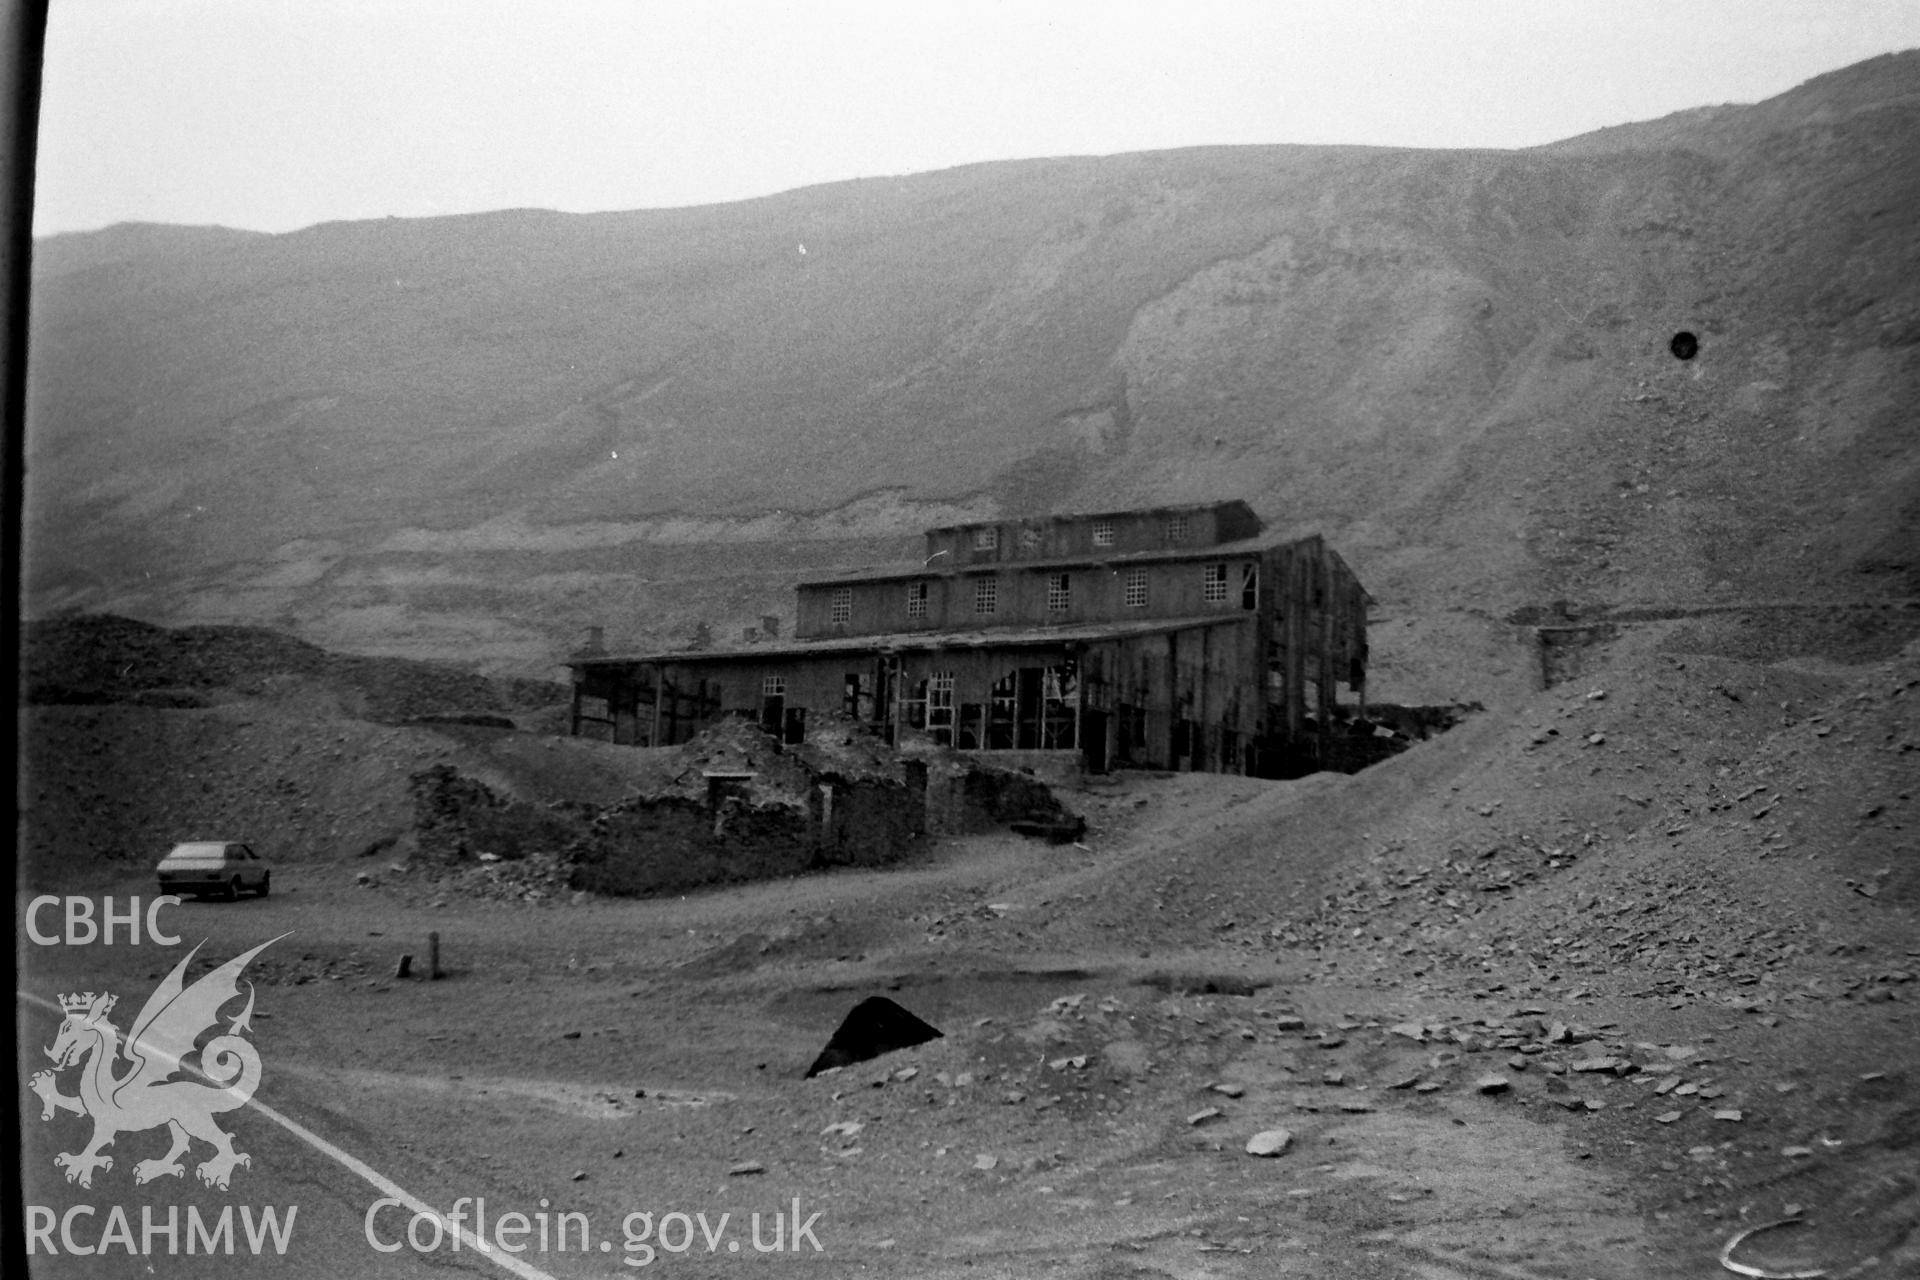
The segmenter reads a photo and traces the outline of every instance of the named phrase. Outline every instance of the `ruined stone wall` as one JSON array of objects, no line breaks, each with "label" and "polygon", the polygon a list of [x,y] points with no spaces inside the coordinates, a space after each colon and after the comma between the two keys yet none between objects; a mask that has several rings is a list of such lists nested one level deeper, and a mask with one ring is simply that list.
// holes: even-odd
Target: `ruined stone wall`
[{"label": "ruined stone wall", "polygon": [[1017,772],[1034,777],[1048,784],[1058,786],[1076,786],[1083,783],[1086,775],[1083,754],[1077,750],[998,750],[990,752],[968,753],[984,767],[1005,772]]},{"label": "ruined stone wall", "polygon": [[927,830],[939,834],[969,834],[989,831],[1015,822],[1068,823],[1074,819],[1043,780],[1022,772],[992,768],[964,758],[930,763],[925,804]]},{"label": "ruined stone wall", "polygon": [[714,809],[705,800],[677,794],[634,797],[606,807],[578,803],[536,804],[503,795],[444,764],[413,775],[414,838],[423,859],[453,866],[496,858],[512,863],[542,853],[560,861],[573,888],[627,897],[679,891],[703,885],[780,878],[831,865],[879,866],[903,858],[926,829],[922,795],[904,783],[881,779],[835,779],[816,787],[804,803],[759,803],[731,796]]},{"label": "ruined stone wall", "polygon": [[565,804],[541,806],[503,796],[444,763],[412,775],[409,781],[414,813],[414,838],[420,854],[431,861],[453,863],[476,860],[483,854],[516,861],[536,853],[560,853],[583,831],[589,806]]},{"label": "ruined stone wall", "polygon": [[927,829],[924,797],[911,794],[905,785],[864,780],[852,782],[836,781],[817,789],[813,807],[820,832],[817,860],[820,865],[875,866],[897,861]]},{"label": "ruined stone wall", "polygon": [[603,811],[569,852],[571,887],[612,895],[637,896],[676,891],[708,884],[777,878],[801,873],[814,864],[815,834],[813,821],[807,812],[780,805],[755,806],[729,799],[716,814],[699,801],[673,796],[632,800]]},{"label": "ruined stone wall", "polygon": [[[1026,772],[991,767],[938,748],[902,755],[845,718],[823,718],[804,747],[787,750],[749,722],[731,719],[679,750],[676,769],[662,768],[660,786],[606,806],[567,801],[542,805],[502,794],[444,764],[411,778],[416,843],[425,859],[445,865],[545,855],[564,872],[570,887],[620,896],[675,892],[702,885],[786,877],[827,866],[880,866],[905,858],[926,833],[959,834],[1030,823],[1051,826],[1075,822],[1043,780]],[[717,800],[709,793],[715,775],[738,779],[738,792]]]}]

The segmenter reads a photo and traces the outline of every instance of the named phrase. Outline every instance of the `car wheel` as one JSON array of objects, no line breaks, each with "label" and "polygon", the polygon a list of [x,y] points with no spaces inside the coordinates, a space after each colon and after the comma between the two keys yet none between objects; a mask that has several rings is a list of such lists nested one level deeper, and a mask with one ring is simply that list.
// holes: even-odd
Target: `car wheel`
[{"label": "car wheel", "polygon": [[258,896],[265,897],[269,895],[270,889],[270,875],[264,873],[257,891]]}]

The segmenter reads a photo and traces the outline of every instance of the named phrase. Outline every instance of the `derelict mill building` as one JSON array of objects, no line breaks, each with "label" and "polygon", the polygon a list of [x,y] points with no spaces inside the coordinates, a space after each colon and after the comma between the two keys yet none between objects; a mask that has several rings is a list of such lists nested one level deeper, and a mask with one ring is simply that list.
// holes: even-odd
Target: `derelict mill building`
[{"label": "derelict mill building", "polygon": [[898,743],[917,735],[960,751],[990,753],[1005,764],[1105,770],[1117,766],[1289,776],[1317,767],[1343,684],[1364,711],[1368,596],[1344,561],[1317,536],[1289,540],[1269,535],[1246,502],[1228,502],[982,522],[928,530],[923,560],[857,569],[798,585],[794,637],[722,648],[627,654],[583,650],[573,655],[573,732],[630,744],[666,746],[686,741],[724,715],[750,715],[782,739],[799,741],[810,714],[846,713]]}]

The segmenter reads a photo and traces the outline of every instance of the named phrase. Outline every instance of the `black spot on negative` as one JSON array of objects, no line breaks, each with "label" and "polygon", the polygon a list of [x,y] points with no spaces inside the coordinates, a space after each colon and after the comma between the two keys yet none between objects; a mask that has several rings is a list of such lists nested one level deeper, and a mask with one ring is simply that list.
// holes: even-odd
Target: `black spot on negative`
[{"label": "black spot on negative", "polygon": [[1690,331],[1679,331],[1670,340],[1670,351],[1677,358],[1684,361],[1692,359],[1698,353],[1699,343],[1695,334]]}]

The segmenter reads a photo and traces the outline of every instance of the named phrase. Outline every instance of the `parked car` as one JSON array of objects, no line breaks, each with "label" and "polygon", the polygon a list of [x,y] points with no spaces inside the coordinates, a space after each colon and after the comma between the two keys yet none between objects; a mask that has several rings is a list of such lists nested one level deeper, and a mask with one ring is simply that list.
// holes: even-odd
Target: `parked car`
[{"label": "parked car", "polygon": [[270,891],[270,866],[245,843],[212,841],[178,843],[160,862],[156,871],[160,893],[205,895],[222,894],[230,899],[237,899],[243,888],[264,897]]}]

